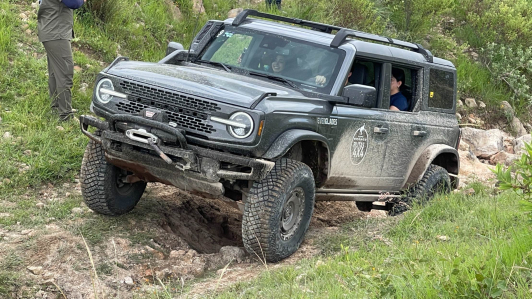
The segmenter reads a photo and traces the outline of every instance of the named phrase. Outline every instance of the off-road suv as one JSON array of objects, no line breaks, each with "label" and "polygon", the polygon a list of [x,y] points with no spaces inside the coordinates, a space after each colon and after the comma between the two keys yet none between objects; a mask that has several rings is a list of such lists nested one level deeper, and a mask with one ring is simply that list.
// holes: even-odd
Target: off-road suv
[{"label": "off-road suv", "polygon": [[[225,196],[243,205],[242,237],[246,250],[269,261],[279,261],[295,252],[303,240],[313,212],[315,200],[355,201],[360,210],[371,210],[373,202],[382,202],[395,213],[413,199],[430,197],[439,189],[449,191],[458,185],[459,160],[457,150],[460,132],[455,115],[456,91],[456,70],[451,62],[435,57],[420,45],[334,26],[245,10],[234,19],[207,22],[186,51],[179,43],[169,43],[165,58],[157,63],[136,62],[120,57],[97,76],[91,109],[98,117],[80,116],[81,131],[91,139],[85,151],[81,172],[83,196],[87,205],[96,212],[109,215],[121,215],[133,209],[141,197],[147,182],[159,182],[215,196]],[[405,76],[401,91],[408,101],[408,111],[390,111],[391,67],[401,69]]]}]

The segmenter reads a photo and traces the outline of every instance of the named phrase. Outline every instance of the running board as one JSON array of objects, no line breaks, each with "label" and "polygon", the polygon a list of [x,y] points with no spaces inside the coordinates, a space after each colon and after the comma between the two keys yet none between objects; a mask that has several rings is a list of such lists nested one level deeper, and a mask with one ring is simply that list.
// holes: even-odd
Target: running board
[{"label": "running board", "polygon": [[402,196],[398,194],[380,193],[382,194],[371,194],[349,193],[327,193],[317,192],[315,195],[315,201],[354,201],[367,202],[386,201],[391,198],[397,198]]}]

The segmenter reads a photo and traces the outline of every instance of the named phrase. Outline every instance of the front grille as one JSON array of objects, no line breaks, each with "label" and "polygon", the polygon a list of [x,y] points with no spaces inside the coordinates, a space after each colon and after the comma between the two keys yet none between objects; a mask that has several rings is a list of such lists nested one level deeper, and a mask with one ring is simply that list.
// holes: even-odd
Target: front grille
[{"label": "front grille", "polygon": [[205,133],[211,133],[215,131],[211,125],[209,125],[208,116],[214,111],[220,109],[217,104],[212,102],[175,92],[171,92],[148,86],[130,82],[120,82],[120,86],[128,96],[128,101],[121,101],[116,105],[119,110],[127,113],[136,114],[145,108],[155,108],[163,110],[168,114],[169,120],[177,123],[178,127]]}]

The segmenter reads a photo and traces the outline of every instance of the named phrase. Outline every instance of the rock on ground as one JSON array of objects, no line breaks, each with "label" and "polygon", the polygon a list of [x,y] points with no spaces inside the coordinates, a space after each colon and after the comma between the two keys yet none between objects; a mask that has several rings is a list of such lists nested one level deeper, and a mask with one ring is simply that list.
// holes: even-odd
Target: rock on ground
[{"label": "rock on ground", "polygon": [[474,98],[466,98],[465,100],[465,104],[467,107],[474,108],[478,107],[478,106]]},{"label": "rock on ground", "polygon": [[196,13],[205,13],[205,9],[203,5],[201,0],[193,0],[193,11]]},{"label": "rock on ground", "polygon": [[228,13],[228,18],[235,18],[239,13],[243,11],[243,9],[241,8],[234,8],[236,9],[231,9]]},{"label": "rock on ground", "polygon": [[521,122],[517,117],[513,117],[511,124],[512,129],[515,131],[518,137],[521,136],[527,135],[527,132],[525,128]]},{"label": "rock on ground", "polygon": [[472,181],[476,181],[487,182],[495,177],[493,173],[490,169],[490,165],[485,164],[481,162],[472,154],[468,151],[459,150],[460,162],[459,179],[460,177],[460,186],[465,185]]},{"label": "rock on ground", "polygon": [[502,151],[490,157],[490,163],[494,165],[499,164],[503,164],[507,166],[512,165],[515,160],[519,159],[519,155],[512,154]]},{"label": "rock on ground", "polygon": [[530,135],[525,135],[515,139],[513,144],[514,146],[513,148],[516,155],[522,155],[524,152],[525,154],[525,143],[531,143],[532,141],[532,136]]},{"label": "rock on ground", "polygon": [[172,15],[175,20],[179,20],[182,19],[182,14],[180,10],[172,0],[165,0],[166,3],[169,8]]},{"label": "rock on ground", "polygon": [[246,254],[244,250],[242,248],[234,246],[225,246],[220,249],[220,253],[225,264],[227,264],[231,262],[235,262],[240,263],[244,260]]},{"label": "rock on ground", "polygon": [[500,107],[506,115],[514,116],[514,111],[511,105],[506,101],[502,101]]},{"label": "rock on ground", "polygon": [[496,129],[488,130],[484,130],[469,128],[462,128],[462,140],[468,143],[475,156],[486,159],[496,154],[504,149],[503,139],[508,135],[500,130]]}]

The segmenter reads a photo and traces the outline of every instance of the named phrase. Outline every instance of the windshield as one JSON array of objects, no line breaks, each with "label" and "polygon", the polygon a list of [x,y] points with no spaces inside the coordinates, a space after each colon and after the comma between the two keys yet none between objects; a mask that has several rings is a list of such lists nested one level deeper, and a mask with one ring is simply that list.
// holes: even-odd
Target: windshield
[{"label": "windshield", "polygon": [[330,93],[345,53],[341,50],[288,38],[287,37],[249,30],[239,27],[227,26],[216,35],[199,59],[223,64],[229,67],[235,67],[249,71],[250,75],[257,74],[264,78],[279,77],[286,79],[296,87],[303,90],[322,93]]}]

